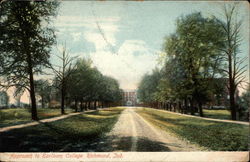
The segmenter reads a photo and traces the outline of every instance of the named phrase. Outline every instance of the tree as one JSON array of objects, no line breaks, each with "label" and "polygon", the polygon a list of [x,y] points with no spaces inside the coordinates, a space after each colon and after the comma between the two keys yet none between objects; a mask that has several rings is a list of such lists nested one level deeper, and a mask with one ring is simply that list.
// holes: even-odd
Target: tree
[{"label": "tree", "polygon": [[[194,104],[197,103],[198,104],[200,116],[203,116],[202,106],[207,100],[209,92],[208,91],[208,82],[215,77],[215,74],[218,73],[218,67],[221,60],[219,48],[223,46],[223,42],[224,34],[220,29],[220,25],[217,19],[213,18],[205,18],[199,13],[194,13],[182,17],[178,19],[177,24],[177,28],[176,33],[167,38],[165,44],[165,51],[169,57],[169,61],[174,62],[173,66],[176,68],[170,68],[178,72],[180,81],[177,81],[179,85],[176,85],[179,89],[178,93],[182,93],[183,95],[176,95],[180,97],[184,95],[186,99],[189,101],[191,109],[191,114],[193,115],[195,111],[194,108]],[[175,78],[176,73],[173,73],[172,77]]]},{"label": "tree", "polygon": [[76,64],[74,64],[74,62],[77,57],[70,57],[70,56],[66,49],[66,45],[64,45],[64,46],[62,49],[62,56],[57,56],[60,61],[61,61],[61,65],[50,65],[50,67],[53,71],[56,76],[55,79],[56,83],[59,83],[55,86],[60,90],[61,98],[61,114],[63,114],[65,113],[64,109],[65,105],[65,99],[67,92],[69,84],[70,77],[76,70]]},{"label": "tree", "polygon": [[161,78],[161,74],[159,69],[154,69],[151,75],[149,74],[144,75],[140,83],[139,82],[138,93],[138,99],[142,102],[151,104],[153,107],[153,103],[156,101],[155,94],[157,91],[157,87],[159,83]]},{"label": "tree", "polygon": [[231,5],[225,5],[223,9],[224,9],[224,18],[221,22],[220,20],[221,27],[226,36],[224,43],[224,48],[220,48],[220,50],[224,52],[224,59],[226,62],[226,68],[221,70],[225,72],[227,79],[228,77],[228,87],[230,104],[231,116],[232,120],[236,120],[237,116],[237,111],[235,98],[236,94],[236,91],[240,84],[245,81],[245,77],[244,72],[245,74],[247,65],[243,65],[243,64],[246,59],[247,58],[240,58],[239,55],[240,52],[239,47],[241,43],[242,39],[242,37],[240,33],[242,22],[241,20],[238,20],[237,10],[237,6],[238,5],[235,4]]},{"label": "tree", "polygon": [[[180,41],[177,34],[173,34],[168,37],[167,37],[165,42],[164,45],[164,49],[167,57],[165,59],[165,64],[163,67],[163,76],[162,83],[159,87],[159,91],[164,94],[167,101],[167,109],[171,108],[171,103],[174,102],[178,102],[180,105],[180,102],[184,101],[184,106],[181,107],[183,113],[187,113],[188,108],[187,101],[189,97],[192,93],[191,92],[192,88],[191,90],[188,80],[187,82],[187,75],[185,67],[183,63],[182,51]],[[165,93],[163,92],[166,91]]]},{"label": "tree", "polygon": [[92,61],[89,59],[85,59],[81,58],[83,59],[78,59],[76,63],[76,68],[75,70],[70,77],[68,81],[71,85],[68,90],[68,95],[71,100],[73,99],[75,103],[75,111],[78,111],[78,104],[80,101],[80,107],[82,112],[83,110],[83,106],[84,104],[84,108],[90,108],[91,103],[95,104],[93,105],[94,109],[95,109],[102,104],[102,107],[106,104],[117,102],[121,100],[121,95],[118,82],[114,79],[110,77],[106,76],[103,75],[97,68],[93,67],[92,66]]},{"label": "tree", "polygon": [[46,107],[45,106],[45,104],[49,102],[51,98],[51,91],[52,91],[50,83],[49,84],[48,80],[41,79],[39,80],[35,80],[34,85],[35,83],[35,91],[41,98],[41,100],[42,108]]},{"label": "tree", "polygon": [[89,84],[87,89],[88,95],[87,99],[89,102],[90,105],[90,102],[94,102],[94,109],[98,108],[96,107],[96,103],[100,98],[101,90],[105,87],[102,87],[102,82],[103,76],[101,72],[96,68],[91,68],[91,74],[90,72],[89,83],[91,84]]},{"label": "tree", "polygon": [[122,100],[121,89],[119,88],[119,84],[117,80],[113,79],[112,77],[104,76],[103,75],[102,80],[100,85],[99,94],[99,100],[104,103],[117,103]]},{"label": "tree", "polygon": [[36,102],[34,84],[34,74],[41,73],[43,67],[48,64],[49,60],[50,47],[54,44],[55,40],[55,36],[52,29],[49,25],[51,18],[56,15],[56,9],[59,3],[55,1],[46,1],[42,2],[34,1],[27,1],[23,2],[13,1],[5,1],[1,3],[0,22],[1,23],[0,28],[1,31],[0,36],[0,50],[1,54],[0,75],[4,75],[6,79],[6,83],[2,86],[8,87],[15,86],[18,90],[20,92],[24,91],[24,88],[28,90],[30,94],[32,118],[34,120],[38,120],[36,106]]},{"label": "tree", "polygon": [[76,70],[71,74],[68,82],[69,82],[71,86],[69,87],[68,91],[68,95],[71,100],[74,100],[75,104],[75,111],[77,112],[78,103],[80,100],[81,106],[81,111],[83,111],[83,102],[86,102],[87,100],[90,88],[89,89],[91,82],[91,73],[92,75],[91,69],[92,71],[91,66],[92,62],[90,59],[86,59],[82,58],[81,59],[77,59],[76,64]]}]

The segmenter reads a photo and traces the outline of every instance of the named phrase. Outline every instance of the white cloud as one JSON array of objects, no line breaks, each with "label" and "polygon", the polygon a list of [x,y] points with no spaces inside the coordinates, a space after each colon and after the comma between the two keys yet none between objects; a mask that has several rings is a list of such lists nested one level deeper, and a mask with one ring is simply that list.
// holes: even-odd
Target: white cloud
[{"label": "white cloud", "polygon": [[72,33],[71,34],[73,38],[74,43],[75,42],[80,40],[81,36],[83,36],[81,32],[75,32],[77,33],[74,32]]},{"label": "white cloud", "polygon": [[84,35],[86,40],[90,42],[95,44],[95,46],[96,50],[100,50],[105,48],[106,46],[106,42],[105,42],[100,34],[92,32],[85,32]]},{"label": "white cloud", "polygon": [[55,21],[55,26],[59,29],[57,33],[55,34],[60,35],[66,35],[70,34],[73,38],[73,41],[80,41],[80,38],[83,37],[88,41],[95,44],[96,50],[101,50],[108,49],[108,43],[112,45],[114,47],[116,42],[115,35],[119,30],[118,23],[120,19],[119,17],[111,17],[113,16],[105,17],[100,17],[86,16],[88,17],[80,16],[58,16],[56,23]]},{"label": "white cloud", "polygon": [[126,40],[120,48],[119,50],[119,54],[126,55],[130,54],[134,52],[141,53],[147,53],[149,49],[146,48],[146,45],[144,41],[140,40]]},{"label": "white cloud", "polygon": [[103,33],[105,34],[104,37],[101,33],[89,31],[87,32],[85,32],[84,35],[85,39],[90,42],[94,43],[96,50],[97,51],[104,50],[108,48],[108,43],[112,45],[113,47],[115,44],[116,40],[114,36],[114,33],[110,32],[109,33],[107,32]]},{"label": "white cloud", "polygon": [[[100,71],[106,75],[107,75],[111,76],[115,78],[120,82],[121,88],[126,89],[135,89],[141,78],[144,74],[150,71],[155,67],[157,55],[154,55],[154,54],[151,49],[147,49],[145,42],[138,40],[129,40],[124,42],[122,46],[120,47],[118,55],[116,55],[110,52],[104,51],[99,51],[90,55],[92,59],[94,64]],[[135,53],[139,53],[139,55],[135,55]]]},{"label": "white cloud", "polygon": [[87,31],[84,32],[84,36],[86,40],[95,44],[96,51],[100,51],[107,50],[109,45],[114,46],[115,46],[116,41],[115,36],[115,34],[119,31],[118,26],[115,22],[109,21],[108,22],[98,23],[99,24],[94,23],[94,24],[91,23],[85,24],[85,27],[87,27]]},{"label": "white cloud", "polygon": [[[111,76],[115,78],[119,81],[121,88],[126,89],[135,89],[141,78],[144,74],[151,71],[155,67],[157,55],[155,55],[156,51],[149,49],[147,45],[144,41],[140,40],[128,40],[124,41],[120,47],[117,52],[119,54],[115,54],[110,51],[109,44],[115,47],[116,45],[116,35],[119,30],[119,25],[120,17],[99,17],[95,18],[92,16],[87,17],[73,16],[60,16],[56,24],[60,28],[60,32],[70,33],[73,38],[73,41],[80,41],[81,36],[82,37],[89,42],[94,43],[96,51],[88,54],[93,61],[93,64],[105,75]],[[80,57],[88,56],[86,53],[79,53]],[[83,27],[83,31],[80,31],[78,27]],[[100,30],[98,27],[99,24]],[[72,30],[75,28],[76,30]]]}]

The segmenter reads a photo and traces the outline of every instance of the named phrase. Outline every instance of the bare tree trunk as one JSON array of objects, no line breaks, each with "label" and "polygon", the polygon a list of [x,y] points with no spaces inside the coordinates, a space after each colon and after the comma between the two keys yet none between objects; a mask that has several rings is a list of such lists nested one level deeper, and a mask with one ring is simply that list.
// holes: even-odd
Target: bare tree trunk
[{"label": "bare tree trunk", "polygon": [[188,104],[187,103],[187,99],[185,97],[184,102],[184,113],[187,114]]},{"label": "bare tree trunk", "polygon": [[43,109],[45,107],[44,98],[45,97],[41,97],[41,101],[42,107]]},{"label": "bare tree trunk", "polygon": [[205,116],[203,114],[202,104],[203,103],[199,102],[198,101],[199,113],[201,117]]},{"label": "bare tree trunk", "polygon": [[31,109],[32,115],[31,115],[33,120],[38,120],[37,113],[36,101],[34,87],[33,79],[33,75],[30,76],[32,76],[30,80],[30,89],[31,87],[30,91],[31,103]]},{"label": "bare tree trunk", "polygon": [[91,101],[89,101],[88,104],[88,109],[90,109],[91,103]]},{"label": "bare tree trunk", "polygon": [[236,120],[236,107],[235,102],[234,93],[231,89],[230,92],[230,103],[231,117],[232,120]]},{"label": "bare tree trunk", "polygon": [[234,80],[232,76],[232,54],[231,54],[229,55],[228,56],[228,61],[229,65],[228,63],[229,67],[228,65],[229,75],[229,98],[230,102],[231,118],[232,120],[236,120],[236,113],[235,100],[234,93],[235,95]]},{"label": "bare tree trunk", "polygon": [[79,111],[77,110],[78,108],[78,104],[77,106],[78,102],[76,98],[75,99],[75,107],[74,105],[75,109],[75,112]]},{"label": "bare tree trunk", "polygon": [[180,100],[178,103],[179,108],[179,112],[182,113],[183,113],[181,102]]},{"label": "bare tree trunk", "polygon": [[64,108],[64,104],[65,100],[64,102],[65,96],[64,87],[62,84],[61,95],[61,114],[65,114]]},{"label": "bare tree trunk", "polygon": [[94,109],[97,110],[96,103],[96,101],[94,101]]},{"label": "bare tree trunk", "polygon": [[190,101],[190,107],[191,115],[194,115],[194,108],[193,99],[188,100]]},{"label": "bare tree trunk", "polygon": [[30,89],[29,89],[31,104],[31,116],[32,120],[39,120],[37,116],[37,110],[36,101],[35,92],[34,83],[33,72],[32,57],[30,51],[28,47],[29,47],[29,40],[27,39],[26,38],[28,38],[27,34],[24,35],[27,37],[23,39],[24,45],[24,51],[23,51],[27,56],[27,61],[26,59],[28,66],[29,79]]},{"label": "bare tree trunk", "polygon": [[80,110],[82,113],[83,109],[83,100],[81,98],[80,105]]},{"label": "bare tree trunk", "polygon": [[33,76],[33,71],[31,63],[31,57],[29,53],[28,55],[28,61],[29,79],[30,85],[30,89],[29,93],[30,91],[31,105],[31,118],[34,120],[39,120],[37,116],[36,98],[35,97],[34,81]]},{"label": "bare tree trunk", "polygon": [[85,100],[84,105],[85,112],[87,109],[87,102]]}]

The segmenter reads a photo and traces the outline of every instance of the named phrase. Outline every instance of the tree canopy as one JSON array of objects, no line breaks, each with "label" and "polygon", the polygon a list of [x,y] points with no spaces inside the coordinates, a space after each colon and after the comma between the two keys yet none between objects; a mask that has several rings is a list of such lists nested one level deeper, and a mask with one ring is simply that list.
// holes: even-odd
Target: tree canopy
[{"label": "tree canopy", "polygon": [[88,59],[81,58],[76,61],[76,69],[71,75],[68,84],[69,82],[68,97],[69,99],[74,101],[75,103],[75,108],[77,112],[78,106],[77,107],[79,101],[80,103],[80,107],[82,111],[85,106],[85,108],[90,107],[90,102],[94,102],[94,109],[96,109],[97,105],[95,104],[99,103],[99,106],[104,106],[109,103],[116,103],[121,101],[121,91],[119,87],[119,83],[114,79],[111,77],[103,75],[98,69],[92,66],[92,60]]},{"label": "tree canopy", "polygon": [[0,74],[5,76],[7,82],[1,85],[7,87],[15,86],[18,92],[23,92],[25,88],[30,92],[30,96],[32,105],[32,119],[37,120],[36,105],[36,101],[34,87],[34,79],[33,75],[37,74],[42,72],[42,68],[49,63],[49,60],[51,48],[55,41],[55,37],[53,27],[50,26],[51,18],[57,14],[57,8],[59,3],[55,1],[46,1],[42,2],[38,1],[26,1],[22,2],[18,1],[3,1],[0,6],[1,7],[0,18],[1,25],[0,26],[1,33],[0,34],[0,47],[1,59]]},{"label": "tree canopy", "polygon": [[[177,22],[176,32],[166,37],[163,45],[163,49],[166,54],[165,63],[158,77],[145,75],[139,87],[139,97],[141,97],[143,102],[153,102],[153,101],[174,103],[176,107],[177,102],[180,108],[185,108],[185,112],[190,111],[191,114],[195,114],[195,104],[199,109],[200,116],[203,116],[202,105],[209,101],[212,95],[214,89],[210,83],[214,78],[222,76],[220,69],[222,65],[223,57],[220,49],[225,47],[224,41],[226,36],[225,33],[221,27],[220,21],[214,17],[208,18],[204,17],[198,12],[183,16],[176,20]],[[155,77],[156,82],[150,81]],[[156,72],[152,73],[156,76]]]}]

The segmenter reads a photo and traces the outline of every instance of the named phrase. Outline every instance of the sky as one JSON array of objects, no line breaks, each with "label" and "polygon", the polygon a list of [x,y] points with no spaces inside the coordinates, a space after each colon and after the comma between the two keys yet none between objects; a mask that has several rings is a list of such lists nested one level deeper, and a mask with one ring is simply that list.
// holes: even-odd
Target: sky
[{"label": "sky", "polygon": [[[162,45],[164,41],[164,37],[174,32],[176,27],[176,19],[181,16],[195,12],[200,12],[205,16],[218,15],[220,8],[218,3],[206,2],[169,2],[165,1],[151,2],[146,2],[104,1],[89,2],[79,1],[63,1],[60,7],[59,14],[54,24],[57,30],[56,33],[59,46],[66,42],[68,48],[72,56],[78,55],[80,57],[88,57],[92,59],[93,63],[103,74],[111,76],[118,80],[122,89],[136,89],[140,80],[145,73],[148,73],[159,64],[158,58],[162,50]],[[244,3],[240,15],[244,20],[244,22],[248,22],[249,17],[248,12],[247,3]],[[246,46],[243,50],[245,54],[249,51]],[[52,61],[56,61],[56,58],[52,59]]]},{"label": "sky", "polygon": [[[146,1],[142,2],[110,1],[62,1],[60,7],[58,15],[52,23],[56,30],[57,41],[59,49],[65,42],[71,56],[78,56],[84,58],[91,58],[94,65],[104,74],[112,77],[118,80],[122,89],[136,89],[143,75],[151,72],[155,67],[160,67],[159,56],[162,52],[162,47],[165,37],[175,32],[176,26],[176,19],[182,16],[196,12],[201,12],[203,16],[207,17],[214,15],[219,17],[222,12],[221,7],[222,3],[205,1],[201,2],[190,1],[186,2],[177,1],[173,2],[169,1]],[[242,51],[241,56],[248,56],[247,62],[249,65],[249,11],[247,2],[241,2],[239,15],[244,21],[242,29],[243,40],[241,48]],[[57,58],[54,54],[58,53],[55,47],[52,52],[51,62],[55,65],[59,63]],[[246,75],[250,74],[248,70]]]}]

